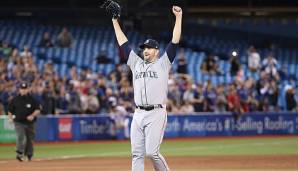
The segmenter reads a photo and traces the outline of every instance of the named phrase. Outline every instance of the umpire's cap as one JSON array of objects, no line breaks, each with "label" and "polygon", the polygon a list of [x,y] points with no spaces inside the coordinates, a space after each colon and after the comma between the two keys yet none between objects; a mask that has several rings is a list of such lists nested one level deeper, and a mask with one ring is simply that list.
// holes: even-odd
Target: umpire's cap
[{"label": "umpire's cap", "polygon": [[152,48],[159,49],[159,44],[156,40],[152,39],[147,39],[143,44],[139,46],[142,50],[143,49],[146,47]]}]

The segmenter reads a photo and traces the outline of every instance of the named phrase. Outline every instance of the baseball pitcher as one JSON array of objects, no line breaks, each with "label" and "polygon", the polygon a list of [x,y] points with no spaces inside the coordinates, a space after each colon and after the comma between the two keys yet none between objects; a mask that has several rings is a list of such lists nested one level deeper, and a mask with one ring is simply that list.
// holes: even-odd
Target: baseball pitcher
[{"label": "baseball pitcher", "polygon": [[159,45],[157,41],[152,39],[147,39],[140,47],[143,51],[143,58],[139,56],[129,47],[127,38],[121,29],[117,19],[120,17],[120,6],[115,2],[108,0],[103,6],[112,16],[112,21],[116,36],[119,45],[124,51],[127,58],[127,64],[132,71],[133,75],[134,99],[136,106],[131,126],[131,135],[132,163],[132,171],[144,171],[144,158],[145,156],[150,158],[156,171],[168,171],[170,170],[164,158],[159,151],[166,126],[167,118],[166,104],[167,98],[169,71],[176,55],[176,51],[180,39],[182,20],[182,9],[177,6],[172,6],[172,11],[175,16],[175,27],[174,25],[172,40],[168,44],[164,53],[159,58]]}]

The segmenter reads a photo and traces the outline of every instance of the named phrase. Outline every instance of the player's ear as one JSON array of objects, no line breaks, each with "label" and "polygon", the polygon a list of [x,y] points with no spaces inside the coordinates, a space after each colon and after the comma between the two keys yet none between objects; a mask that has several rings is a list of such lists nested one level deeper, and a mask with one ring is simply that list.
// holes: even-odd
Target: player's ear
[{"label": "player's ear", "polygon": [[159,53],[159,49],[157,49],[155,53],[155,55],[158,55]]},{"label": "player's ear", "polygon": [[143,59],[144,59],[143,50],[144,49],[139,49],[137,53],[137,55]]}]

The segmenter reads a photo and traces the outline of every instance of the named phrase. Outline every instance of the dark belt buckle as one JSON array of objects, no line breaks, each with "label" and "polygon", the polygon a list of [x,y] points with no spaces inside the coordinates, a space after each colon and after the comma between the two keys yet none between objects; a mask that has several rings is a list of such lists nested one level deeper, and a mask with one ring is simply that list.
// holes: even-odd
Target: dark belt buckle
[{"label": "dark belt buckle", "polygon": [[149,111],[150,111],[156,108],[162,108],[164,107],[160,104],[156,105],[158,106],[151,105],[147,106],[138,106],[136,107],[142,110]]},{"label": "dark belt buckle", "polygon": [[143,110],[150,111],[154,109],[154,106],[147,106],[143,107],[145,109]]}]

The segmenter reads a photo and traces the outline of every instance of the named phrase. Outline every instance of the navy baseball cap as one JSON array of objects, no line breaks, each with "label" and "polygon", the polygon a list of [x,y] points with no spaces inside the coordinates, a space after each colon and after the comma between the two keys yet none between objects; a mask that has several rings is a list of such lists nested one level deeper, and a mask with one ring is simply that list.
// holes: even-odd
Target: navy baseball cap
[{"label": "navy baseball cap", "polygon": [[26,83],[21,83],[20,88],[23,89],[24,89],[28,88],[28,84]]},{"label": "navy baseball cap", "polygon": [[152,48],[159,49],[159,44],[156,40],[152,39],[147,39],[143,44],[139,46],[142,50],[143,49],[146,47]]}]

